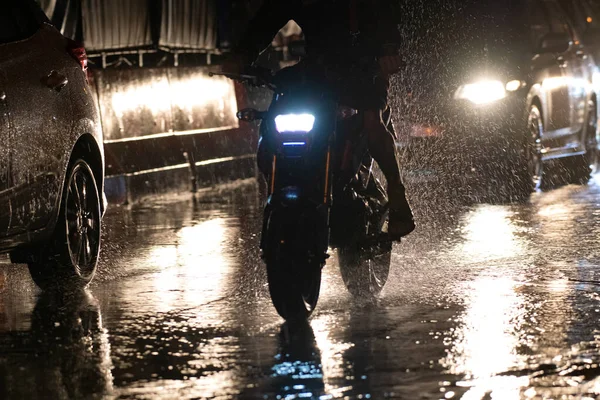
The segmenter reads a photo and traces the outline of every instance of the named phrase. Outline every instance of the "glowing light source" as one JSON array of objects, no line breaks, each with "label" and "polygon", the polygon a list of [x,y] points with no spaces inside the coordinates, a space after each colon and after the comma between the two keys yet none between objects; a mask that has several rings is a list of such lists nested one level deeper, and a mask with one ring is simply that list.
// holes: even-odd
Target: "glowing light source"
[{"label": "glowing light source", "polygon": [[235,94],[233,86],[228,81],[209,78],[199,75],[188,80],[169,82],[165,76],[144,84],[132,86],[123,91],[112,93],[112,105],[117,115],[121,116],[126,112],[146,107],[154,113],[169,111],[174,107],[181,109],[189,109],[195,107],[201,107],[212,102],[222,103],[224,109],[234,109]]},{"label": "glowing light source", "polygon": [[591,17],[587,17],[586,21],[589,23],[592,23],[593,22],[593,18]]},{"label": "glowing light source", "polygon": [[237,126],[236,112],[237,104],[234,84],[224,78],[209,78],[206,74],[199,72],[184,77],[169,79],[165,74],[127,84],[115,84],[115,88],[108,92],[110,96],[110,103],[102,103],[102,107],[108,107],[107,112],[112,111],[117,119],[121,129],[126,129],[132,121],[138,121],[135,116],[141,113],[151,116],[156,121],[165,121],[163,125],[154,133],[171,131],[175,128],[171,124],[170,120],[184,121],[184,127],[176,129],[179,130],[206,128],[206,121],[203,119],[209,109],[219,121],[226,121],[227,125]]},{"label": "glowing light source", "polygon": [[150,110],[151,114],[156,114],[162,111],[170,110],[171,105],[170,88],[169,83],[166,77],[161,77],[142,85],[134,85],[122,91],[117,91],[112,94],[112,107],[118,117],[122,117],[125,113],[144,108]]},{"label": "glowing light source", "polygon": [[567,79],[564,77],[560,76],[556,76],[554,77],[549,77],[544,79],[542,83],[543,88],[547,90],[555,90],[562,87],[566,87],[568,83]]},{"label": "glowing light source", "polygon": [[284,197],[288,200],[298,200],[299,196],[299,189],[296,187],[288,187],[284,189]]},{"label": "glowing light source", "polygon": [[519,80],[510,80],[506,85],[506,91],[512,92],[516,91],[522,87],[524,83]]},{"label": "glowing light source", "polygon": [[483,80],[481,81],[461,86],[457,91],[455,95],[455,99],[463,99],[471,101],[473,103],[478,105],[491,103],[498,100],[503,99],[506,95],[505,85],[501,81],[495,80]]},{"label": "glowing light source", "polygon": [[304,113],[306,114],[290,114],[278,115],[275,119],[276,128],[279,133],[290,132],[299,132],[308,133],[313,129],[315,118],[313,115]]},{"label": "glowing light source", "polygon": [[302,146],[306,145],[306,142],[284,142],[283,145],[286,146]]}]

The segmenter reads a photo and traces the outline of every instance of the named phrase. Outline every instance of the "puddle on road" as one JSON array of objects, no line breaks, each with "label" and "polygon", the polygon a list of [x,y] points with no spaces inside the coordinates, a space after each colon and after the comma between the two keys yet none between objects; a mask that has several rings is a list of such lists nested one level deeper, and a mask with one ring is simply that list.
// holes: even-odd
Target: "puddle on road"
[{"label": "puddle on road", "polygon": [[0,398],[51,398],[55,399],[72,398],[96,398],[113,391],[111,348],[108,331],[104,328],[101,311],[96,299],[88,290],[64,295],[49,293],[40,294],[30,315],[29,328],[0,332]]},{"label": "puddle on road", "polygon": [[[0,273],[0,398],[40,398],[43,389],[57,397],[184,398],[250,399],[339,398],[459,398],[470,399],[577,398],[600,396],[600,345],[597,323],[600,312],[600,244],[596,243],[600,227],[596,203],[600,190],[595,185],[585,189],[569,187],[534,196],[529,204],[511,205],[440,206],[445,216],[424,221],[420,231],[395,248],[391,277],[380,299],[372,305],[350,298],[337,271],[335,253],[325,268],[321,300],[309,326],[284,326],[269,301],[265,272],[257,249],[261,210],[244,195],[228,204],[182,202],[131,211],[123,209],[111,209],[100,275],[87,293],[61,302],[37,295],[24,270],[9,266]],[[424,215],[442,214],[429,209]]]}]

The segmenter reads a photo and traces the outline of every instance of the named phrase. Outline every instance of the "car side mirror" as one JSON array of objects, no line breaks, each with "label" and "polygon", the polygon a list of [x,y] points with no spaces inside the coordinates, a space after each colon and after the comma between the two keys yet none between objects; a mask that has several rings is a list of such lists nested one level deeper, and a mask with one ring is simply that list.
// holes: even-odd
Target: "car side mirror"
[{"label": "car side mirror", "polygon": [[563,32],[564,33],[550,33],[543,36],[540,41],[538,51],[540,53],[562,53],[568,50],[571,43],[571,39],[568,34]]},{"label": "car side mirror", "polygon": [[263,119],[263,113],[251,108],[246,108],[239,111],[238,111],[236,115],[239,120],[247,122],[250,122]]}]

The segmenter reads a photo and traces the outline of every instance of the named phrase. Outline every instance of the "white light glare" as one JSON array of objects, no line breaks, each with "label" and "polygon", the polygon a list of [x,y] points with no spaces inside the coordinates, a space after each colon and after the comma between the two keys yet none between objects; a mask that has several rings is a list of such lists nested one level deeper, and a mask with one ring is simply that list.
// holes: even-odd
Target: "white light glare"
[{"label": "white light glare", "polygon": [[456,93],[456,98],[469,100],[473,103],[478,105],[491,103],[498,100],[503,99],[506,95],[505,85],[501,81],[495,80],[485,80],[461,86]]},{"label": "white light glare", "polygon": [[302,132],[306,133],[310,132],[313,128],[315,120],[314,116],[310,114],[286,114],[284,115],[278,115],[275,119],[276,128],[279,133],[290,132]]},{"label": "white light glare", "polygon": [[516,91],[522,87],[524,83],[519,80],[512,80],[506,83],[506,90],[510,92],[512,92]]}]

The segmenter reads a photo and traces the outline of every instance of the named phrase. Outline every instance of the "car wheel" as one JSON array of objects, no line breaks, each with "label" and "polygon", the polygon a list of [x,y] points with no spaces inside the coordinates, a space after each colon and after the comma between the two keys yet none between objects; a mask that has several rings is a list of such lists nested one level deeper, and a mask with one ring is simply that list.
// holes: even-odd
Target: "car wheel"
[{"label": "car wheel", "polygon": [[541,138],[543,131],[543,123],[540,112],[537,106],[533,105],[530,110],[528,121],[528,140],[526,152],[527,160],[527,171],[529,180],[528,184],[531,189],[535,191],[541,189],[543,184],[543,179],[544,167],[542,159],[542,143]]},{"label": "car wheel", "polygon": [[591,102],[590,107],[590,112],[588,116],[587,122],[586,133],[586,164],[589,166],[591,174],[592,173],[596,172],[598,168],[600,153],[598,149],[599,140],[598,137],[598,129],[597,125],[598,121],[597,116],[597,111],[595,103]]},{"label": "car wheel", "polygon": [[42,289],[57,288],[82,288],[89,284],[93,277],[96,270],[100,248],[101,221],[100,216],[100,200],[96,183],[90,166],[83,159],[77,159],[70,167],[64,187],[60,207],[59,217],[54,233],[48,242],[41,244],[32,256],[28,264],[31,275],[36,284]]},{"label": "car wheel", "polygon": [[589,181],[592,172],[595,172],[598,161],[598,154],[597,125],[596,106],[592,101],[589,105],[590,111],[587,118],[586,127],[585,147],[586,153],[583,155],[574,156],[561,159],[561,165],[565,173],[566,183],[579,184],[585,184]]}]

